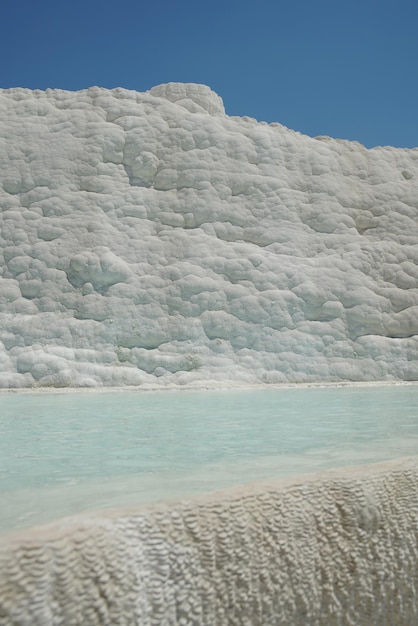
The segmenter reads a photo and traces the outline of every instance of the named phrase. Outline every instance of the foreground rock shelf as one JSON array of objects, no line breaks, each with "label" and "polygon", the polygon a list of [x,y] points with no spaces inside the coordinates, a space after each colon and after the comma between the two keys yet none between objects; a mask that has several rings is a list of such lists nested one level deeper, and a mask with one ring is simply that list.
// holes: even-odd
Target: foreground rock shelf
[{"label": "foreground rock shelf", "polygon": [[366,624],[370,626],[409,626],[418,620],[418,456],[373,465],[250,485],[183,501],[163,503],[144,508],[118,510],[64,519],[40,528],[4,536],[0,548],[0,626],[49,625],[83,626],[135,624],[143,626],[188,624],[198,626],[281,626],[342,626]]}]

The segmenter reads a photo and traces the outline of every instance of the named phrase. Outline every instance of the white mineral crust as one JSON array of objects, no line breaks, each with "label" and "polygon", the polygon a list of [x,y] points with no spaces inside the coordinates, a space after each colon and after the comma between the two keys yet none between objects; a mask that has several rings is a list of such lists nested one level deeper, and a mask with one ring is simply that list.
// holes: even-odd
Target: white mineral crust
[{"label": "white mineral crust", "polygon": [[225,115],[221,98],[204,85],[170,83],[142,93],[121,89],[107,90],[95,87],[81,92],[16,90],[0,90],[0,387],[42,386],[181,385],[203,381],[262,383],[418,379],[418,149],[376,148],[369,150],[357,143],[323,137],[309,138],[279,125]]}]

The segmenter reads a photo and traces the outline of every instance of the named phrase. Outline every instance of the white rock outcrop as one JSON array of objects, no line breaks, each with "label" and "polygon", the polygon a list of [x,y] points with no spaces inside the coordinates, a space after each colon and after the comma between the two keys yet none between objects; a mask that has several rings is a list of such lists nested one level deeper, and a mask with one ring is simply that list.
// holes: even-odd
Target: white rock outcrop
[{"label": "white rock outcrop", "polygon": [[52,626],[59,623],[68,626],[121,626],[127,624],[142,626],[290,626],[410,626],[418,622],[417,593],[418,473],[416,459],[404,459],[368,467],[250,486],[180,502],[65,519],[44,527],[15,535],[6,535],[0,542],[0,626]]},{"label": "white rock outcrop", "polygon": [[182,385],[199,381],[231,381],[253,383],[418,379],[418,151],[385,147],[368,150],[356,143],[322,137],[313,139],[274,124],[224,115],[222,100],[206,86],[169,83],[142,93],[94,88],[79,92],[12,89],[0,91],[0,387],[169,384]]}]

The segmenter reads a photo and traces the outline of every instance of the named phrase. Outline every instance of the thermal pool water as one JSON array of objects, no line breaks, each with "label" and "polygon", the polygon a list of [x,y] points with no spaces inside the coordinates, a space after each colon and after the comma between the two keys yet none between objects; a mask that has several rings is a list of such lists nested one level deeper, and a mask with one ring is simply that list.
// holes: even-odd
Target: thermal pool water
[{"label": "thermal pool water", "polygon": [[0,487],[3,505],[0,510],[0,529],[4,531],[30,526],[62,516],[94,509],[141,504],[162,499],[182,497],[255,481],[343,466],[365,464],[416,454],[418,450],[418,385],[393,386],[257,389],[210,391],[127,391],[43,393],[7,393],[0,395]]}]

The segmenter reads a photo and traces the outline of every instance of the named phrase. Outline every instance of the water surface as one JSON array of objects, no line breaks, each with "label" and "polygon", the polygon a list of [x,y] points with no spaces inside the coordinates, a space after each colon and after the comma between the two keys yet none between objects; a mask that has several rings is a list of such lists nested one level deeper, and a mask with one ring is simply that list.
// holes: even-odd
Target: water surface
[{"label": "water surface", "polygon": [[3,505],[0,510],[0,530],[32,525],[60,516],[97,508],[129,505],[194,494],[253,481],[341,466],[369,463],[418,453],[418,385],[377,387],[344,387],[203,391],[171,391],[142,392],[135,391],[0,394],[0,488]]}]

